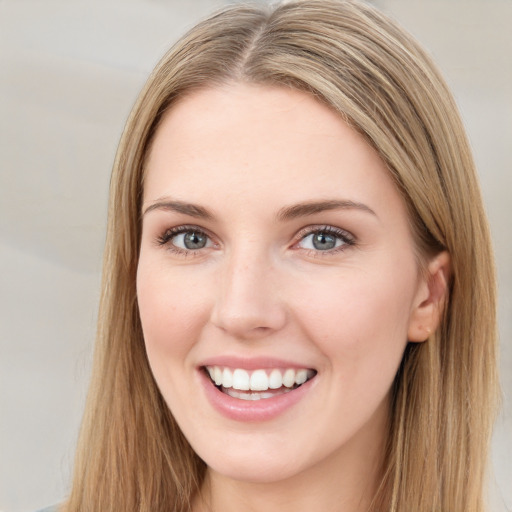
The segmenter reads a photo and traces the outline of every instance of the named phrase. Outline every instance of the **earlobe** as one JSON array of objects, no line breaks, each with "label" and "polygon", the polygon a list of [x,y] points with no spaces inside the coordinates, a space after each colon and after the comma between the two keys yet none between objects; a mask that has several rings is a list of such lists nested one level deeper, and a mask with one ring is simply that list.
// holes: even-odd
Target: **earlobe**
[{"label": "earlobe", "polygon": [[421,342],[426,341],[429,337],[437,328],[441,320],[446,303],[448,299],[450,274],[450,257],[448,251],[442,251],[432,258],[428,264],[425,275],[420,283],[416,297],[416,303],[411,313],[408,332],[408,340],[412,342]]}]

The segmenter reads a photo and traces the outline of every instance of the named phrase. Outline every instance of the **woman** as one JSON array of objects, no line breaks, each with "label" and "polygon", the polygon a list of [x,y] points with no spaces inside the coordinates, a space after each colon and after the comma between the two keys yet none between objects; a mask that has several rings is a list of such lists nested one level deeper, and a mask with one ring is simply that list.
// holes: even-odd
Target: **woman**
[{"label": "woman", "polygon": [[494,270],[489,235],[470,151],[452,97],[428,57],[408,35],[370,6],[350,1],[304,0],[271,8],[233,6],[194,27],[163,59],[144,88],[125,129],[113,171],[103,285],[94,373],[78,449],[72,493],[63,511],[251,510],[482,511],[486,456],[497,396]]}]

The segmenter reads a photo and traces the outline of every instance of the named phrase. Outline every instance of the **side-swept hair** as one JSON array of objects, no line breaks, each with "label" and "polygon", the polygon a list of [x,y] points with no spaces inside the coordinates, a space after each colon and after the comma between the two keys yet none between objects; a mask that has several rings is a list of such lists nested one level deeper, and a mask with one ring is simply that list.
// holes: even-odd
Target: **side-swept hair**
[{"label": "side-swept hair", "polygon": [[68,512],[181,512],[187,510],[205,475],[205,466],[186,441],[157,389],[148,365],[137,306],[135,282],[141,233],[141,207],[145,159],[162,116],[178,99],[198,89],[233,82],[277,85],[307,92],[329,106],[366,138],[382,157],[407,206],[420,264],[440,250],[447,250],[451,257],[451,280],[448,301],[441,324],[425,343],[408,345],[393,387],[390,427],[381,483],[372,508],[380,512],[480,512],[484,510],[483,487],[490,435],[497,402],[495,280],[490,237],[470,149],[453,98],[429,57],[408,34],[371,6],[351,0],[297,0],[270,7],[231,6],[197,25],[164,56],[145,86],[129,118],[121,140],[112,175],[108,227],[97,340],[91,385],[77,453],[72,491],[64,510]]}]

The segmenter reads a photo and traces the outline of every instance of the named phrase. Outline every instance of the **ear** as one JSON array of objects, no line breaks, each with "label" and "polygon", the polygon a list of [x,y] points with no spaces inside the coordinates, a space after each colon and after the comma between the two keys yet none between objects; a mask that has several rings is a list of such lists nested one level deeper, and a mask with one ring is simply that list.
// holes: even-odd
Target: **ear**
[{"label": "ear", "polygon": [[430,260],[428,264],[426,273],[420,280],[414,301],[409,323],[408,336],[408,340],[412,342],[422,342],[427,340],[431,333],[435,331],[440,323],[445,305],[448,299],[448,286],[450,274],[450,257],[448,251],[442,251]]}]

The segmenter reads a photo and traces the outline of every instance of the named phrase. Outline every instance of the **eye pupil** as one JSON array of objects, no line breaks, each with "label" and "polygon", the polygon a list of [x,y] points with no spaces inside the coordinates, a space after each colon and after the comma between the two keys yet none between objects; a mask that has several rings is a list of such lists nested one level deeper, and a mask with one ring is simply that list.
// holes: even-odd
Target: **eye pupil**
[{"label": "eye pupil", "polygon": [[323,232],[319,232],[314,234],[312,241],[314,247],[318,250],[328,250],[334,248],[336,245],[336,237],[327,233]]},{"label": "eye pupil", "polygon": [[193,232],[187,232],[184,236],[183,242],[186,248],[191,250],[204,248],[207,242],[207,238],[205,234],[192,231]]}]

